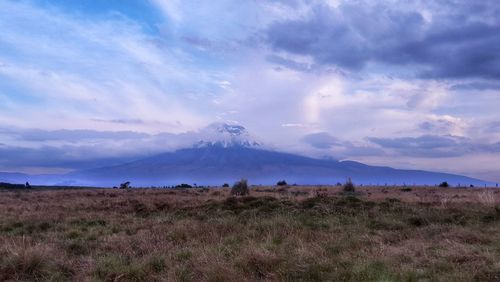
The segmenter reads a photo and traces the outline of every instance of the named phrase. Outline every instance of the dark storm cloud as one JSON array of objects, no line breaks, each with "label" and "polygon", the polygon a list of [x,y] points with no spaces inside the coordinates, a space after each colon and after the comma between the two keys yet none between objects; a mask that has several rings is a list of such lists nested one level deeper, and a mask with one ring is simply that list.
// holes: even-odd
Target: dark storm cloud
[{"label": "dark storm cloud", "polygon": [[162,133],[154,135],[130,131],[107,131],[85,130],[54,130],[32,129],[18,129],[0,128],[0,137],[3,136],[14,141],[0,145],[0,167],[37,167],[81,169],[121,163],[137,159],[170,148],[168,140],[178,136],[170,133]]},{"label": "dark storm cloud", "polygon": [[143,139],[151,136],[150,135],[131,131],[107,131],[85,130],[54,130],[52,131],[37,129],[13,130],[5,129],[0,129],[0,134],[4,134],[12,136],[19,140],[28,141],[55,141],[76,142],[100,139],[109,140]]},{"label": "dark storm cloud", "polygon": [[332,147],[333,146],[341,146],[342,144],[338,139],[325,132],[319,132],[321,133],[317,133],[309,134],[307,135],[302,138],[302,141],[316,148],[321,149],[327,149]]},{"label": "dark storm cloud", "polygon": [[444,119],[438,119],[440,120],[430,121],[426,121],[419,124],[419,129],[429,132],[449,132],[455,125],[454,123],[448,120]]},{"label": "dark storm cloud", "polygon": [[311,65],[304,63],[297,62],[289,59],[274,55],[270,55],[265,58],[270,62],[275,63],[285,67],[291,69],[304,72],[310,72],[311,70]]},{"label": "dark storm cloud", "polygon": [[488,82],[472,82],[468,83],[458,83],[450,87],[451,90],[466,90],[464,91],[473,90],[481,90],[479,91],[486,90],[500,90],[500,83]]},{"label": "dark storm cloud", "polygon": [[496,122],[492,122],[487,125],[485,129],[487,131],[491,131],[496,132],[500,131],[500,121],[494,121]]},{"label": "dark storm cloud", "polygon": [[0,167],[61,167],[75,169],[80,169],[89,168],[122,163],[133,160],[139,157],[138,155],[112,156],[104,157],[99,153],[98,148],[89,146],[65,146],[61,147],[45,146],[38,148],[31,148],[4,146],[0,148]]},{"label": "dark storm cloud", "polygon": [[457,137],[449,136],[440,136],[426,135],[418,137],[388,138],[369,138],[369,140],[383,147],[389,148],[400,149],[412,148],[425,149],[433,149],[447,147],[456,146],[465,139]]},{"label": "dark storm cloud", "polygon": [[350,142],[341,140],[333,136],[327,132],[319,132],[306,135],[302,138],[302,142],[303,142],[317,149],[326,150],[330,149],[335,147],[337,150],[336,157],[342,158],[346,157],[363,156],[381,155],[385,152],[379,148],[371,146],[357,146]]},{"label": "dark storm cloud", "polygon": [[125,124],[145,124],[145,122],[143,120],[139,119],[112,119],[108,120],[104,119],[90,119],[93,121],[108,123]]},{"label": "dark storm cloud", "polygon": [[475,143],[470,139],[462,137],[450,136],[425,135],[418,137],[386,138],[377,138],[371,137],[366,139],[386,149],[391,149],[405,156],[422,157],[449,157],[462,156],[471,153],[496,153],[500,152],[500,143],[487,144]]},{"label": "dark storm cloud", "polygon": [[318,63],[332,64],[351,69],[360,69],[368,58],[369,60],[369,53],[364,43],[364,39],[357,36],[352,32],[350,27],[335,15],[337,13],[325,7],[316,7],[314,13],[314,17],[306,21],[292,21],[276,23],[269,28],[268,33],[268,39],[270,44],[277,50],[282,50],[301,55],[312,55]]},{"label": "dark storm cloud", "polygon": [[500,79],[500,8],[497,2],[489,1],[461,1],[445,2],[429,1],[422,5],[429,5],[428,10],[434,11],[431,21],[426,21],[423,14],[417,10],[405,10],[403,5],[365,5],[361,2],[345,3],[334,9],[326,5],[318,5],[313,8],[311,16],[305,19],[283,21],[272,24],[267,31],[267,41],[275,51],[284,51],[295,54],[311,56],[317,64],[334,65],[351,70],[360,70],[370,62],[386,65],[411,67],[415,75],[426,78],[455,78],[476,77],[494,79]]}]

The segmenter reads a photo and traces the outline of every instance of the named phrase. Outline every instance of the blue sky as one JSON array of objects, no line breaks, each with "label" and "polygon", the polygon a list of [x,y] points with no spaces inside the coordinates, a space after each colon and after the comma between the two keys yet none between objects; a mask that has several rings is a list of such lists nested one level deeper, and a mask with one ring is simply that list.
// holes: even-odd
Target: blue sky
[{"label": "blue sky", "polygon": [[500,182],[500,14],[500,5],[494,0],[473,1],[457,0],[434,1],[252,0],[183,1],[177,0],[99,0],[74,1],[52,0],[0,1],[0,154],[0,171],[58,172],[175,149],[195,141],[186,137],[214,122],[240,123],[265,143],[279,150],[319,157],[328,156],[402,168],[416,168],[459,173]]}]

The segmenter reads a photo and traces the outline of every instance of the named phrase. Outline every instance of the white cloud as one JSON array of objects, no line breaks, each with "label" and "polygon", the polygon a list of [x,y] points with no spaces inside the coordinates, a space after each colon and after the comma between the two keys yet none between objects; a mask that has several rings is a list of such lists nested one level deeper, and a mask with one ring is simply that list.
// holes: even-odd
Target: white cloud
[{"label": "white cloud", "polygon": [[[202,91],[211,84],[204,69],[195,67],[192,62],[193,58],[174,47],[163,48],[154,43],[156,39],[143,33],[137,24],[124,19],[90,20],[66,15],[58,11],[42,10],[24,3],[4,2],[0,4],[6,12],[0,21],[0,29],[7,31],[2,33],[2,46],[10,51],[0,55],[3,66],[0,70],[0,80],[9,81],[12,89],[5,90],[0,93],[0,99],[14,101],[7,112],[0,113],[3,120],[9,121],[16,125],[28,127],[35,123],[44,128],[101,128],[106,125],[93,122],[94,118],[155,120],[168,124],[182,123],[183,128],[160,128],[173,131],[194,129],[210,121],[200,109],[201,105],[194,104],[185,93]],[[150,131],[159,129],[149,128],[144,123],[136,128]],[[24,119],[19,119],[11,116],[23,111]],[[197,76],[197,84],[192,86],[192,78]],[[30,97],[24,100],[20,95]]]},{"label": "white cloud", "polygon": [[183,15],[181,9],[181,0],[151,0],[152,2],[158,6],[167,17],[171,19],[174,23],[178,23],[183,19]]}]

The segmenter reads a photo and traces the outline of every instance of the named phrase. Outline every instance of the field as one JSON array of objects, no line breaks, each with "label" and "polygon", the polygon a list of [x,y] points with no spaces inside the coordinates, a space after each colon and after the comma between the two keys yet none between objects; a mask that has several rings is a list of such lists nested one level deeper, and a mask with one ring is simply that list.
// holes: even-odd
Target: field
[{"label": "field", "polygon": [[343,193],[342,187],[252,187],[250,197],[230,197],[228,189],[78,189],[8,190],[0,191],[0,280],[81,281],[374,281],[500,281],[500,189],[468,189],[424,187],[358,187],[355,193]]}]

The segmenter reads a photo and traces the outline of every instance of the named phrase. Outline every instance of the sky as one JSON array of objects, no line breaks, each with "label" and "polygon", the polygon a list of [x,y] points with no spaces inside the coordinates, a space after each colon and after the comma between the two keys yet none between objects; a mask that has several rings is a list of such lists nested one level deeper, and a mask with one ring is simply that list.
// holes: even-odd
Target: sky
[{"label": "sky", "polygon": [[466,0],[353,0],[93,0],[77,1],[55,0],[1,0],[0,8],[0,171],[18,171],[32,173],[56,173],[126,161],[188,145],[196,140],[208,125],[219,122],[242,125],[261,141],[273,149],[310,156],[355,160],[369,164],[457,173],[492,181],[500,181],[500,4],[495,0],[470,1]]}]

